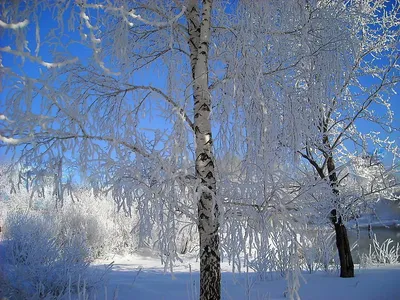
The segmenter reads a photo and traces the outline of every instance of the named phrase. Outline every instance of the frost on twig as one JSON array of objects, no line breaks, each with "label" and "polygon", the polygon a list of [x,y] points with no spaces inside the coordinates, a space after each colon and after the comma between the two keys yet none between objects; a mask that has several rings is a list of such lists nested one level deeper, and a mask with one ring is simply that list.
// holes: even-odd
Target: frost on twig
[{"label": "frost on twig", "polygon": [[6,23],[1,20],[0,21],[0,27],[2,27],[6,29],[11,29],[15,30],[17,29],[21,29],[25,27],[29,24],[29,22],[26,18],[24,21],[15,23]]}]

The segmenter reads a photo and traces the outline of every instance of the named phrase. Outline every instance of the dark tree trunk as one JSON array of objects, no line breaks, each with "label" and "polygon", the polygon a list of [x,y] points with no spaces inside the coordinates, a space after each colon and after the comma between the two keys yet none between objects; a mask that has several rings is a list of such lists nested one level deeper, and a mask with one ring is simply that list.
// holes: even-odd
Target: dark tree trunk
[{"label": "dark tree trunk", "polygon": [[[346,227],[342,222],[341,216],[334,224],[335,231],[336,235],[336,244],[338,251],[340,262],[340,277],[345,278],[349,278],[354,277],[354,264],[352,258],[348,236]],[[333,210],[331,214],[335,216],[334,219],[336,219],[336,210]]]},{"label": "dark tree trunk", "polygon": [[[329,115],[327,118],[321,121],[320,128],[323,134],[322,142],[325,148],[319,150],[324,154],[325,161],[320,167],[314,159],[309,148],[306,149],[306,154],[301,153],[302,156],[308,160],[315,169],[322,180],[326,179],[328,177],[332,192],[334,196],[332,203],[333,208],[330,213],[330,219],[335,229],[336,241],[340,262],[340,277],[347,278],[354,277],[354,266],[351,253],[350,245],[345,224],[344,226],[340,212],[336,210],[341,207],[340,198],[338,187],[338,178],[336,170],[335,163],[333,156],[333,152],[335,145],[331,146],[327,132],[328,132],[328,125],[330,121]],[[325,164],[327,169],[328,173],[327,175],[324,171]]]},{"label": "dark tree trunk", "polygon": [[[340,277],[345,278],[349,278],[354,277],[354,266],[351,253],[350,244],[348,238],[346,227],[343,223],[342,218],[335,208],[331,212],[331,220],[333,224],[335,229],[336,239],[336,244],[338,251],[340,263]],[[329,180],[332,187],[332,191],[335,196],[334,204],[336,208],[341,204],[338,203],[339,197],[339,191],[337,188],[337,184],[338,180],[337,176],[336,169],[332,153],[327,156],[327,167],[329,174]],[[328,138],[325,135],[324,140],[324,144],[330,147]]]},{"label": "dark tree trunk", "polygon": [[336,211],[340,206],[340,198],[339,191],[337,186],[338,182],[334,159],[333,159],[331,146],[330,146],[328,137],[324,135],[323,142],[327,149],[331,150],[324,153],[326,160],[326,166],[328,170],[328,174],[326,175],[323,168],[318,165],[314,159],[310,156],[301,154],[302,156],[308,160],[318,173],[321,179],[325,179],[328,177],[331,187],[331,191],[334,195],[334,199],[332,204],[334,208],[331,211],[330,219],[335,229],[336,241],[340,262],[340,277],[347,278],[354,277],[354,267],[346,228],[339,213]]}]

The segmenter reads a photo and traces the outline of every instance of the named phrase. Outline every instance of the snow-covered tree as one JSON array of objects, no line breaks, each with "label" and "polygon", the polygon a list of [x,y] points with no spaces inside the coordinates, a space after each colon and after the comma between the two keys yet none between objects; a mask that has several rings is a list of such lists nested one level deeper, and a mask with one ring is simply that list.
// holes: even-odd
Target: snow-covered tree
[{"label": "snow-covered tree", "polygon": [[[211,132],[211,104],[209,60],[209,47],[211,35],[212,1],[190,1],[142,1],[99,2],[95,1],[59,2],[54,5],[47,1],[39,1],[32,5],[27,2],[2,2],[1,26],[4,30],[8,44],[1,48],[4,63],[13,60],[15,64],[1,65],[5,81],[5,108],[1,113],[2,126],[1,137],[3,145],[16,146],[23,163],[30,166],[35,177],[47,175],[61,158],[65,165],[79,166],[81,177],[86,177],[96,191],[110,191],[117,203],[129,212],[134,201],[141,210],[142,232],[156,222],[161,229],[159,245],[164,262],[171,265],[176,257],[177,229],[174,222],[178,214],[185,214],[197,224],[200,240],[201,283],[200,299],[220,299],[219,207],[215,196],[216,186],[214,171],[213,139]],[[55,17],[54,28],[47,33],[42,27],[48,13]],[[155,116],[159,124],[146,131]],[[36,69],[27,71],[28,63],[33,63]],[[150,114],[154,107],[162,117]]]},{"label": "snow-covered tree", "polygon": [[[390,107],[390,98],[399,79],[399,39],[398,30],[395,24],[399,22],[399,2],[375,1],[374,2],[350,3],[340,9],[335,8],[339,3],[326,3],[327,9],[311,5],[306,9],[316,18],[316,22],[310,22],[307,46],[311,54],[322,46],[326,49],[311,56],[302,63],[298,71],[297,91],[312,103],[314,98],[319,99],[319,114],[314,115],[313,121],[320,132],[316,135],[303,137],[303,148],[299,153],[313,169],[320,179],[329,181],[332,191],[330,216],[335,229],[341,267],[341,277],[354,277],[354,270],[344,218],[348,217],[352,208],[356,206],[355,199],[365,199],[362,189],[353,189],[354,194],[350,196],[344,189],[347,173],[341,171],[344,166],[352,164],[351,158],[367,153],[370,147],[383,148],[392,159],[392,165],[387,168],[393,172],[398,166],[399,153],[397,144],[386,135],[397,129],[393,123],[393,113]],[[375,179],[370,180],[382,183],[379,189],[373,188],[372,194],[390,192],[394,186],[382,179],[386,175],[369,172]],[[359,129],[360,121],[372,123],[371,130]],[[380,128],[385,132],[381,135],[373,126]]]},{"label": "snow-covered tree", "polygon": [[[310,199],[319,198],[313,209],[324,207],[335,228],[342,272],[341,277],[352,277],[354,272],[344,219],[352,209],[361,206],[349,199],[366,199],[359,194],[363,191],[353,189],[354,196],[344,195],[345,183],[342,179],[347,174],[338,172],[351,163],[351,157],[364,153],[372,147],[384,148],[392,159],[392,165],[387,168],[393,173],[398,168],[398,145],[386,135],[397,130],[390,107],[391,97],[398,82],[399,37],[397,29],[399,2],[389,3],[385,1],[363,2],[318,1],[293,4],[266,1],[262,4],[244,5],[243,14],[251,14],[252,19],[239,19],[250,24],[240,27],[252,32],[238,37],[242,39],[240,53],[245,53],[227,67],[239,64],[244,72],[228,74],[234,78],[232,88],[223,88],[223,93],[232,93],[238,105],[223,110],[233,112],[235,123],[243,125],[232,127],[232,139],[243,136],[246,163],[239,181],[245,189],[228,188],[231,201],[235,198],[238,206],[249,205],[267,211],[269,207],[285,207],[291,210],[306,209],[302,203],[308,194]],[[301,158],[301,162],[314,169],[316,177],[295,169],[296,161]],[[393,192],[393,186],[384,185],[386,190],[376,188],[373,194]],[[362,121],[368,121],[371,131],[359,126]],[[381,134],[374,132],[378,125],[385,131]],[[249,82],[241,78],[250,75],[253,80]],[[290,160],[288,154],[294,150],[294,160]],[[374,180],[382,183],[382,175]],[[226,87],[233,82],[225,81]],[[297,128],[302,128],[303,132],[298,133]]]}]

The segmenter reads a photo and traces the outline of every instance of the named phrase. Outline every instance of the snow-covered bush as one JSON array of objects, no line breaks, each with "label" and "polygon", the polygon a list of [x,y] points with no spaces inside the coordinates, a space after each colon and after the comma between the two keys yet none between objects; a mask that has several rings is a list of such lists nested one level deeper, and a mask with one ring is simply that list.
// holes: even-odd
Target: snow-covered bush
[{"label": "snow-covered bush", "polygon": [[89,249],[91,257],[95,258],[110,253],[133,252],[137,247],[137,235],[133,229],[137,221],[137,217],[134,213],[129,217],[117,210],[114,200],[109,196],[99,193],[95,195],[89,188],[83,187],[76,187],[72,194],[64,195],[63,201],[63,205],[56,206],[56,199],[50,186],[44,185],[39,193],[34,191],[29,185],[23,184],[18,185],[11,182],[10,178],[17,182],[19,178],[14,178],[12,174],[5,173],[4,168],[6,167],[0,165],[0,226],[4,226],[4,221],[9,213],[17,212],[35,213],[36,215],[51,216],[57,224],[59,239],[72,234],[83,235]]},{"label": "snow-covered bush", "polygon": [[337,251],[334,245],[334,236],[332,231],[327,228],[307,228],[301,232],[299,242],[300,246],[299,250],[300,256],[300,260],[302,267],[311,273],[317,270],[321,270],[328,271],[332,262],[334,262],[335,256]]},{"label": "snow-covered bush", "polygon": [[300,241],[301,246],[300,251],[302,264],[306,270],[310,273],[314,272],[316,267],[316,263],[317,263],[319,254],[319,250],[316,246],[315,240],[311,238],[315,237],[314,236],[308,237],[310,236],[301,236]]},{"label": "snow-covered bush", "polygon": [[335,245],[335,238],[334,231],[321,230],[318,235],[317,244],[319,248],[319,263],[323,266],[319,267],[326,271],[326,272],[330,270],[330,266],[333,266],[336,270],[339,266],[339,260],[336,246]]},{"label": "snow-covered bush", "polygon": [[95,258],[99,257],[105,252],[107,233],[104,223],[100,222],[100,218],[97,216],[91,215],[84,212],[75,207],[70,207],[60,214],[58,237],[62,241],[66,240],[67,241],[76,236],[83,238],[87,246],[91,257]]},{"label": "snow-covered bush", "polygon": [[133,252],[137,247],[137,242],[135,238],[134,227],[134,220],[130,217],[125,216],[121,214],[116,213],[110,218],[112,221],[111,229],[114,234],[110,237],[109,242],[111,246],[111,251],[116,253]]},{"label": "snow-covered bush", "polygon": [[400,247],[399,242],[392,246],[393,240],[391,239],[387,239],[380,244],[377,239],[375,234],[370,246],[368,254],[363,254],[361,258],[361,265],[365,267],[371,266],[377,264],[393,264],[398,263],[400,256]]},{"label": "snow-covered bush", "polygon": [[90,287],[90,281],[88,275],[88,267],[90,263],[89,250],[84,236],[77,234],[71,234],[61,239],[59,235],[59,225],[54,217],[31,213],[30,214],[14,212],[8,215],[5,224],[4,240],[2,246],[1,270],[3,274],[2,290],[11,298],[22,299],[30,299],[59,297],[68,292],[83,288],[77,284],[84,284]]},{"label": "snow-covered bush", "polygon": [[282,230],[277,230],[275,231],[271,231],[270,240],[273,246],[274,250],[276,267],[276,271],[280,273],[282,277],[286,276],[286,273],[289,268],[291,258],[290,247],[292,247],[292,243],[291,236],[286,231]]},{"label": "snow-covered bush", "polygon": [[259,228],[261,230],[254,235],[253,247],[255,251],[254,259],[249,262],[249,267],[259,274],[260,279],[266,279],[268,274],[272,277],[274,272],[280,274],[280,276],[285,277],[290,266],[291,254],[290,250],[292,246],[293,240],[289,233],[285,230],[283,225],[277,222],[274,222],[272,228],[267,228],[266,223],[262,223],[266,228]]},{"label": "snow-covered bush", "polygon": [[[59,213],[63,215],[63,219],[69,230],[84,232],[93,257],[97,257],[113,253],[117,253],[122,254],[128,252],[133,252],[138,248],[139,238],[137,230],[139,218],[135,209],[129,216],[123,212],[118,210],[114,201],[111,196],[100,193],[95,194],[89,189],[83,188],[75,193],[76,202],[66,202],[64,206]],[[72,214],[75,217],[71,218]]]},{"label": "snow-covered bush", "polygon": [[266,247],[264,252],[256,257],[252,260],[248,264],[250,268],[256,272],[261,280],[266,280],[268,276],[269,275],[270,275],[272,280],[272,273],[271,271],[276,269],[275,266],[275,262],[274,251],[270,247]]}]

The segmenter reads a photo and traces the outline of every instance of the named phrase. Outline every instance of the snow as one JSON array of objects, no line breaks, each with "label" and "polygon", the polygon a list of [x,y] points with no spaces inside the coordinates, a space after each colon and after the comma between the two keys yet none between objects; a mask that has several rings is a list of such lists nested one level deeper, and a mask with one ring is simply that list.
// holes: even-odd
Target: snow
[{"label": "snow", "polygon": [[13,23],[8,24],[0,20],[0,27],[7,29],[18,30],[16,29],[21,29],[25,27],[29,24],[29,20],[25,19],[25,20],[21,22]]},{"label": "snow", "polygon": [[[108,282],[105,289],[107,293],[107,299],[112,299],[116,295],[117,299],[176,300],[198,299],[199,273],[199,265],[195,258],[185,257],[182,263],[178,264],[174,270],[174,274],[164,273],[164,269],[156,255],[149,253],[121,256],[115,256],[105,260],[97,261],[94,268],[99,268],[114,261],[114,267],[108,276]],[[340,278],[336,272],[329,273],[321,272],[310,274],[304,274],[299,293],[301,299],[311,300],[316,299],[334,300],[339,299],[399,299],[400,291],[399,279],[400,275],[400,264],[364,269],[357,269],[355,278]],[[227,262],[222,262],[222,299],[285,299],[286,280],[278,275],[276,278],[260,281],[255,273],[233,274]],[[105,299],[103,287],[96,292],[96,299]]]}]

